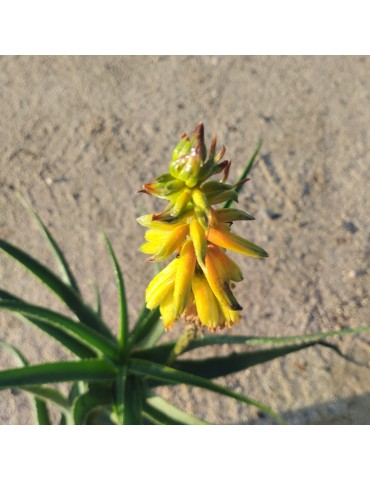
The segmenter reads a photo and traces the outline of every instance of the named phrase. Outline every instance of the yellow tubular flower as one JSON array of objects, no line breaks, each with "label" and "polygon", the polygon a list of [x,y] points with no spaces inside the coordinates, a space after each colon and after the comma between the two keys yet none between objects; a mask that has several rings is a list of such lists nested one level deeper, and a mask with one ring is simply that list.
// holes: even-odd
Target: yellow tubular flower
[{"label": "yellow tubular flower", "polygon": [[192,290],[194,295],[196,308],[200,322],[211,329],[215,329],[219,323],[219,311],[218,302],[208,282],[203,274],[196,274],[193,279],[192,284]]},{"label": "yellow tubular flower", "polygon": [[191,284],[194,273],[196,262],[196,258],[192,241],[189,238],[184,244],[179,255],[174,290],[174,316],[178,317],[184,310],[188,301],[191,289]]},{"label": "yellow tubular flower", "polygon": [[210,227],[208,233],[208,241],[217,245],[223,248],[227,249],[246,255],[258,258],[268,257],[267,252],[263,249],[255,244],[237,235],[230,232],[225,229],[218,229]]},{"label": "yellow tubular flower", "polygon": [[153,220],[153,214],[145,215],[137,218],[137,222],[141,225],[148,228],[168,231],[172,231],[175,227],[182,224],[186,224],[189,217],[193,215],[193,212],[186,212],[177,219],[177,220],[170,223],[158,220]]},{"label": "yellow tubular flower", "polygon": [[182,225],[175,227],[171,232],[157,229],[147,230],[145,237],[149,243],[142,245],[141,250],[145,249],[147,254],[150,252],[155,254],[150,260],[160,261],[164,260],[174,253],[180,250],[182,244],[189,232],[189,225]]},{"label": "yellow tubular flower", "polygon": [[162,271],[157,274],[149,284],[146,290],[146,295],[145,300],[147,304],[147,308],[152,309],[157,307],[164,299],[173,286],[175,281],[175,277],[178,263],[178,259],[176,257],[172,262],[167,265]]},{"label": "yellow tubular flower", "polygon": [[225,271],[226,278],[230,281],[239,282],[243,280],[243,276],[241,271],[238,265],[227,255],[218,247],[214,244],[212,247],[213,260],[217,265],[217,270]]},{"label": "yellow tubular flower", "polygon": [[159,284],[155,289],[150,289],[150,293],[146,293],[146,298],[147,308],[153,309],[160,305],[165,298],[168,292],[173,288],[175,281],[175,277],[171,277]]},{"label": "yellow tubular flower", "polygon": [[157,240],[159,241],[152,241],[144,243],[139,249],[142,252],[146,254],[154,254],[158,251],[159,251],[162,246],[163,242],[162,240]]},{"label": "yellow tubular flower", "polygon": [[162,243],[166,242],[168,238],[171,234],[174,229],[168,230],[163,230],[155,228],[151,228],[146,231],[144,238],[149,242],[157,242]]},{"label": "yellow tubular flower", "polygon": [[155,254],[160,251],[164,244],[168,239],[171,232],[169,231],[165,231],[158,229],[149,229],[145,234],[145,239],[148,241],[142,245],[139,250],[147,254]]},{"label": "yellow tubular flower", "polygon": [[172,288],[165,297],[160,304],[160,311],[163,322],[163,326],[166,328],[172,329],[172,327],[173,323],[177,320],[174,316],[173,301],[173,288]]},{"label": "yellow tubular flower", "polygon": [[230,328],[236,323],[239,323],[240,319],[240,312],[238,311],[230,310],[220,303],[219,302],[220,311],[223,321],[223,325],[225,325]]},{"label": "yellow tubular flower", "polygon": [[187,321],[191,322],[192,323],[196,323],[199,319],[195,303],[194,295],[192,291],[191,290],[189,297],[186,307],[182,314],[183,318]]},{"label": "yellow tubular flower", "polygon": [[[145,184],[140,191],[168,201],[167,206],[159,213],[144,215],[137,219],[140,224],[148,229],[145,235],[146,242],[140,247],[141,251],[152,256],[147,260],[160,262],[176,254],[176,256],[161,272],[156,275],[147,287],[145,298],[147,308],[152,309],[159,307],[164,327],[170,329],[180,316],[196,325],[203,325],[212,332],[219,328],[230,327],[239,322],[241,307],[232,291],[233,283],[242,281],[243,275],[238,265],[226,254],[225,249],[253,257],[260,258],[269,256],[264,249],[230,231],[233,222],[254,220],[254,216],[239,209],[221,207],[217,209],[214,205],[238,200],[238,190],[248,179],[244,179],[234,184],[226,184],[231,162],[223,159],[225,146],[216,154],[216,136],[213,136],[208,156],[205,148],[203,125],[199,124],[194,133],[189,136],[184,134],[172,154],[168,172]],[[217,181],[209,177],[222,174],[221,180]]]},{"label": "yellow tubular flower", "polygon": [[217,259],[211,244],[208,249],[205,261],[205,267],[203,270],[206,278],[213,292],[222,305],[231,310],[242,310],[231,290],[229,278],[229,273]]}]

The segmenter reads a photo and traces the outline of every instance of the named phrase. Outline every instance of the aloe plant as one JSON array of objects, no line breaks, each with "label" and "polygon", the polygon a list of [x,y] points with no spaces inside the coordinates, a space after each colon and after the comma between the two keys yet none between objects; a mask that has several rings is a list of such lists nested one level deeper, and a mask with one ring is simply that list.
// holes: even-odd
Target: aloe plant
[{"label": "aloe plant", "polygon": [[[222,294],[207,267],[215,252],[209,243],[226,240],[217,252],[218,258],[224,259],[223,247],[237,247],[254,256],[266,257],[264,250],[232,234],[223,227],[215,228],[211,204],[225,202],[216,214],[219,222],[254,219],[250,214],[231,208],[252,167],[262,144],[258,144],[241,176],[234,185],[228,186],[225,182],[229,166],[221,161],[223,150],[215,157],[215,139],[212,143],[208,162],[204,161],[203,144],[196,143],[203,134],[198,131],[196,138],[184,137],[175,150],[171,178],[162,176],[155,184],[146,184],[143,190],[168,195],[175,189],[178,194],[171,208],[177,208],[177,216],[185,227],[181,241],[164,253],[161,244],[154,253],[160,261],[193,242],[192,260],[194,267],[187,281],[188,286],[176,277],[182,288],[188,288],[184,300],[179,289],[171,294],[171,311],[164,311],[163,300],[153,303],[153,292],[147,295],[148,305],[144,304],[131,330],[129,320],[123,275],[112,245],[106,235],[105,240],[116,278],[118,299],[118,333],[115,337],[104,321],[100,309],[87,304],[82,297],[81,291],[61,249],[38,215],[27,207],[45,237],[57,263],[59,274],[55,273],[24,251],[0,238],[0,250],[18,262],[56,295],[71,312],[67,315],[27,302],[4,290],[0,290],[0,309],[13,313],[47,334],[66,348],[72,356],[72,360],[31,365],[18,349],[2,341],[0,347],[9,349],[20,363],[19,367],[0,371],[0,389],[14,388],[27,392],[34,400],[37,423],[50,424],[49,408],[51,404],[61,411],[60,424],[86,424],[97,423],[120,424],[207,424],[204,419],[197,418],[177,408],[155,393],[158,386],[184,384],[216,393],[254,407],[272,417],[276,422],[285,423],[281,415],[262,403],[218,384],[215,379],[314,346],[329,348],[342,355],[338,347],[327,342],[326,338],[369,331],[370,327],[364,327],[310,335],[286,337],[263,337],[228,335],[214,335],[212,330],[225,324],[233,325],[238,319],[235,314],[239,309],[229,288]],[[191,322],[176,341],[163,341],[166,327],[170,327],[183,313],[191,299],[195,295],[195,306],[199,311],[198,321]],[[182,359],[184,353],[214,345],[248,345],[248,350],[220,357],[214,355],[204,359]],[[170,209],[156,216],[141,218],[141,222],[156,230],[157,222],[174,221]],[[201,165],[190,155],[191,169],[183,171],[184,163],[178,160],[190,154],[195,144],[195,155],[200,155]],[[215,304],[213,311],[221,312],[217,319],[207,317],[212,310],[204,308],[201,314],[202,302],[208,298]],[[55,388],[47,385],[69,381],[71,385],[68,397]],[[216,185],[206,181],[212,173],[226,172],[224,179]],[[229,265],[225,278],[233,271],[236,278],[239,272],[227,261],[222,265]],[[177,206],[181,188],[185,189],[186,195]],[[198,324],[204,324],[210,330],[204,334]],[[172,300],[175,295],[179,297],[174,308]],[[182,222],[184,213],[190,221]],[[205,182],[205,189],[199,188]]]}]

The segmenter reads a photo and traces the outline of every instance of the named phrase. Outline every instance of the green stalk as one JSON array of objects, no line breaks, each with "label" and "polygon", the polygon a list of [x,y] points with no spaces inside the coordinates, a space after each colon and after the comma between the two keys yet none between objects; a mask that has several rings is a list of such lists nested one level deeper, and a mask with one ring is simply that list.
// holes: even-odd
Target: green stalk
[{"label": "green stalk", "polygon": [[196,327],[192,327],[190,328],[186,328],[182,333],[176,342],[167,359],[166,365],[170,366],[176,359],[180,355],[188,348],[189,344],[193,342],[196,339],[197,331]]}]

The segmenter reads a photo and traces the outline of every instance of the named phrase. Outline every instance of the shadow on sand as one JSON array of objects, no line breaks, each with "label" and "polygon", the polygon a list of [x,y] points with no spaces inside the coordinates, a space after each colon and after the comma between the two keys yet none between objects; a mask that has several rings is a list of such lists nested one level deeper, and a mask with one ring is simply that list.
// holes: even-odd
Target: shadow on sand
[{"label": "shadow on sand", "polygon": [[[289,425],[370,425],[370,393],[354,396],[314,405],[304,408],[282,412],[283,417],[286,419]],[[261,424],[271,424],[270,420],[263,413],[258,421],[252,423]]]}]

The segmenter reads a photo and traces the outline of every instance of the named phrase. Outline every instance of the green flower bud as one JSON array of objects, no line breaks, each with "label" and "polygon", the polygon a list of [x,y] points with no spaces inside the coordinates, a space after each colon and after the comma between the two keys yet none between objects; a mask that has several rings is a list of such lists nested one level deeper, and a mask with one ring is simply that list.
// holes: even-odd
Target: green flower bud
[{"label": "green flower bud", "polygon": [[170,174],[165,174],[156,178],[155,181],[143,185],[143,189],[138,192],[147,193],[156,196],[160,198],[167,198],[171,194],[183,189],[185,185],[183,181],[176,179]]},{"label": "green flower bud", "polygon": [[172,156],[172,160],[175,161],[180,157],[189,153],[194,143],[196,138],[194,136],[191,140],[188,136],[189,135],[183,134],[182,138],[173,151]]},{"label": "green flower bud", "polygon": [[206,150],[204,142],[204,133],[203,124],[200,123],[190,139],[187,135],[183,135],[182,139],[175,148],[172,155],[172,160],[169,166],[169,170],[172,176],[185,182],[187,187],[192,188],[196,186],[199,181],[199,173],[203,165],[206,155]]},{"label": "green flower bud", "polygon": [[189,153],[171,161],[169,168],[171,175],[177,179],[185,182],[187,186],[191,188],[195,186],[198,182],[198,178],[200,169],[202,165],[202,160],[196,151],[197,150],[193,147]]}]

